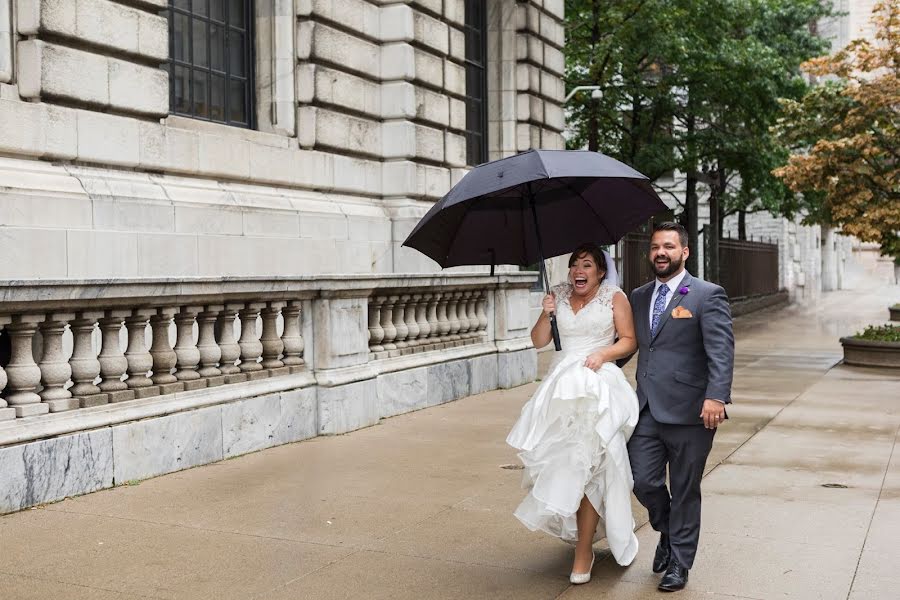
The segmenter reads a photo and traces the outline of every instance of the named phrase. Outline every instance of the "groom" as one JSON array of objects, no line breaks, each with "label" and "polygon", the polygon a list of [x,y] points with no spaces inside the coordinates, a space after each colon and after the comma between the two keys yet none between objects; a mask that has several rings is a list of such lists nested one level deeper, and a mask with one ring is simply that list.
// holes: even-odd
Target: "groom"
[{"label": "groom", "polygon": [[[683,266],[689,254],[687,232],[679,223],[663,223],[656,226],[651,238],[649,257],[657,279],[631,292],[631,296],[639,353],[636,376],[640,412],[639,421],[628,445],[636,497],[648,510],[652,527],[661,534],[652,567],[655,573],[666,571],[658,586],[661,591],[678,591],[686,585],[698,545],[701,515],[701,479],[716,429],[726,418],[725,405],[730,403],[734,353],[732,322],[727,296],[721,287],[691,276]],[[671,491],[666,485],[667,464]]]}]

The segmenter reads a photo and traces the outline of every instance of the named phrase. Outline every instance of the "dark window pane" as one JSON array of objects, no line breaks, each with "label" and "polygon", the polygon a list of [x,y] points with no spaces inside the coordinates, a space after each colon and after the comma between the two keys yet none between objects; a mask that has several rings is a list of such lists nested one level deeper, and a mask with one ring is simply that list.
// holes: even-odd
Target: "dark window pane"
[{"label": "dark window pane", "polygon": [[225,71],[225,27],[214,24],[210,26],[210,46],[209,51],[210,65],[211,69],[223,72]]},{"label": "dark window pane", "polygon": [[244,40],[244,35],[232,29],[229,31],[228,38],[229,65],[231,74],[243,77],[246,74]]},{"label": "dark window pane", "polygon": [[228,0],[229,4],[228,9],[228,19],[230,24],[243,29],[246,28],[245,15],[245,0]]},{"label": "dark window pane", "polygon": [[208,66],[207,46],[208,42],[207,33],[207,23],[198,19],[194,19],[192,25],[192,30],[193,40],[192,38],[193,50],[192,61],[193,65],[204,67]]},{"label": "dark window pane", "polygon": [[244,83],[240,81],[229,80],[229,120],[238,123],[247,123],[247,114],[245,98],[246,89]]},{"label": "dark window pane", "polygon": [[172,77],[173,104],[172,108],[173,112],[185,114],[189,114],[191,109],[190,104],[189,85],[190,87],[190,69],[175,65]]},{"label": "dark window pane", "polygon": [[208,95],[209,91],[207,81],[208,73],[204,71],[195,70],[193,74],[193,114],[198,117],[209,118],[208,101]]},{"label": "dark window pane", "polygon": [[210,18],[221,22],[225,22],[225,0],[209,0],[209,9]]},{"label": "dark window pane", "polygon": [[481,98],[484,96],[483,83],[483,77],[484,73],[481,68],[471,66],[467,66],[466,71],[466,95],[472,97]]},{"label": "dark window pane", "polygon": [[483,59],[482,52],[483,52],[481,36],[476,32],[470,30],[466,36],[466,60],[477,63],[480,65],[483,64]]},{"label": "dark window pane", "polygon": [[486,160],[486,99],[487,93],[485,75],[485,66],[488,59],[485,55],[486,33],[486,0],[465,0],[465,33],[466,69],[466,141],[467,163],[471,165],[480,164]]},{"label": "dark window pane", "polygon": [[482,104],[479,100],[469,99],[466,104],[466,115],[467,119],[466,126],[466,130],[474,132],[480,132],[482,125],[481,112],[482,108]]},{"label": "dark window pane", "polygon": [[221,122],[226,120],[225,106],[226,94],[226,81],[224,76],[212,74],[211,78],[210,119]]},{"label": "dark window pane", "polygon": [[252,127],[254,119],[252,65],[252,27],[250,8],[253,3],[249,0],[170,0],[169,20],[171,57],[165,68],[170,74],[170,110],[174,113],[245,127]]},{"label": "dark window pane", "polygon": [[465,8],[465,25],[479,29],[484,29],[485,19],[485,0],[467,0]]},{"label": "dark window pane", "polygon": [[189,33],[190,18],[184,14],[175,13],[173,19],[173,59],[181,61],[190,62],[190,31]]}]

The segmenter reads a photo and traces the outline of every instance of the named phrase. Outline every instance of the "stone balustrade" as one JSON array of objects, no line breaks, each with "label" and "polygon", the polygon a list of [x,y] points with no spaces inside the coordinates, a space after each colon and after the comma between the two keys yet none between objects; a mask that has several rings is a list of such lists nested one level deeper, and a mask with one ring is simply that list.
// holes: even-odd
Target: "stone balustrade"
[{"label": "stone balustrade", "polygon": [[406,290],[390,289],[380,289],[368,299],[369,347],[371,360],[375,360],[437,350],[442,350],[486,341],[488,336],[488,316],[487,311],[489,291],[481,287],[468,288],[462,287],[457,289],[439,290],[430,290],[426,288]]},{"label": "stone balustrade", "polygon": [[108,281],[4,281],[0,287],[0,329],[9,343],[0,348],[0,513],[215,461],[280,444],[372,426],[382,418],[533,380],[536,375],[536,356],[530,344],[529,290],[534,274],[506,273],[496,276],[461,274],[272,278],[123,279]]},{"label": "stone balustrade", "polygon": [[[483,275],[429,275],[378,277],[365,276],[285,278],[81,281],[6,281],[0,299],[0,328],[9,337],[11,351],[7,364],[0,363],[0,421],[25,419],[29,422],[44,415],[173,395],[306,372],[308,382],[331,387],[366,379],[385,371],[441,362],[443,357],[498,351],[498,344],[527,336],[527,319],[506,332],[506,325],[517,311],[527,314],[529,275],[507,274],[495,278]],[[504,307],[503,315],[495,315],[495,303],[511,289],[520,290],[520,305]],[[317,350],[318,366],[307,360],[307,347]],[[496,321],[503,324],[504,333],[495,337]]]},{"label": "stone balustrade", "polygon": [[[304,369],[303,340],[300,329],[301,298],[264,301],[235,298],[226,303],[204,304],[161,302],[151,296],[133,298],[134,306],[97,309],[74,301],[70,311],[40,311],[38,305],[6,316],[5,330],[11,340],[11,355],[5,370],[0,365],[0,391],[0,420],[29,417],[103,405],[293,373]],[[71,353],[64,352],[64,335],[70,338]],[[257,333],[257,320],[262,320],[262,335]],[[174,328],[176,341],[173,347],[170,337]],[[235,340],[235,329],[240,330],[240,340]],[[40,355],[34,352],[35,346],[41,347]],[[280,321],[282,333],[276,331]],[[41,344],[34,344],[39,335]],[[99,352],[95,341],[99,337]]]}]

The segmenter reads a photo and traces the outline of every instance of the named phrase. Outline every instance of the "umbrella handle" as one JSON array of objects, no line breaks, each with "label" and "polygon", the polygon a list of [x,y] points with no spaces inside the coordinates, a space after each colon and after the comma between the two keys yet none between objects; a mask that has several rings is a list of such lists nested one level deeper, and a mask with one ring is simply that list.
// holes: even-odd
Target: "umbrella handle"
[{"label": "umbrella handle", "polygon": [[549,316],[551,328],[551,332],[556,352],[557,351],[561,351],[561,345],[557,322],[555,313],[551,313]]}]

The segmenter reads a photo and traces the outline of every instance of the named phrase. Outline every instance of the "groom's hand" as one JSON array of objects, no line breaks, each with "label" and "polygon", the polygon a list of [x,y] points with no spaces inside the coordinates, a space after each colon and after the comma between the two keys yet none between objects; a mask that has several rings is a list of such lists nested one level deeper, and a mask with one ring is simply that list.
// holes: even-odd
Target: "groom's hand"
[{"label": "groom's hand", "polygon": [[704,402],[703,408],[700,415],[704,422],[704,426],[708,429],[715,429],[725,420],[725,406],[722,402],[712,399],[706,399]]}]

